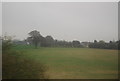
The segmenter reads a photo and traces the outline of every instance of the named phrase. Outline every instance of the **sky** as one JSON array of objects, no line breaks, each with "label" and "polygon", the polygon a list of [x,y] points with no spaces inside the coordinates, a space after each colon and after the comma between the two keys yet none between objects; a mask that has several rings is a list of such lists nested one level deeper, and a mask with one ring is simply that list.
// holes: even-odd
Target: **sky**
[{"label": "sky", "polygon": [[3,36],[6,32],[7,35],[15,36],[15,39],[24,39],[28,37],[28,33],[33,30],[37,30],[40,31],[40,34],[45,37],[45,36],[50,35],[55,39],[62,40],[72,41],[73,40],[85,41],[102,40],[108,41],[113,40],[117,40],[118,38],[118,3],[116,2],[3,2],[2,5],[2,32]]}]

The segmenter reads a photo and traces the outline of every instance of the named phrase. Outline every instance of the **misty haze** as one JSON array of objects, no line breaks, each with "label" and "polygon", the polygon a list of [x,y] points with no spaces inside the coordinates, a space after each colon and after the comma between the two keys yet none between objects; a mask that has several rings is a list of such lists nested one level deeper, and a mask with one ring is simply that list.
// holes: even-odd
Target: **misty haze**
[{"label": "misty haze", "polygon": [[2,63],[3,61],[2,75],[3,79],[118,79],[118,53],[120,40],[118,40],[118,3],[112,2],[2,2],[2,34],[0,37],[0,41],[2,41],[2,52],[3,58]]}]

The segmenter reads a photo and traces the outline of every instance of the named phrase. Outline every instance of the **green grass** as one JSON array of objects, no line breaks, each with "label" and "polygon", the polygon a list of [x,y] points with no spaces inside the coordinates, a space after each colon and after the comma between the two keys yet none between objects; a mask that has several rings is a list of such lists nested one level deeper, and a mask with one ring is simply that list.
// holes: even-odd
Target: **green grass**
[{"label": "green grass", "polygon": [[118,71],[118,51],[116,50],[112,50],[98,49],[80,48],[42,48],[34,49],[34,47],[20,46],[18,46],[14,49],[22,51],[25,53],[21,54],[23,57],[31,59],[46,64],[47,67],[48,65],[48,69],[46,73],[49,77],[49,78],[54,79],[70,78],[73,79],[73,78],[76,79],[114,79],[118,77],[117,73]]}]

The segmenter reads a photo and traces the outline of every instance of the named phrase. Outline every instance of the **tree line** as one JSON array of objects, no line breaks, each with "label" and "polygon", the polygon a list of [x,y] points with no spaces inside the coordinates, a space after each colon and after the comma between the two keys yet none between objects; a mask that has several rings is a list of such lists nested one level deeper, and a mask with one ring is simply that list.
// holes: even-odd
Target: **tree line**
[{"label": "tree line", "polygon": [[42,36],[39,31],[35,30],[32,31],[27,34],[29,34],[29,38],[28,36],[24,41],[14,41],[14,43],[20,44],[24,44],[22,43],[29,45],[34,45],[35,47],[36,48],[40,46],[41,47],[65,47],[80,48],[86,47],[93,48],[108,49],[120,49],[120,40],[116,41],[112,41],[106,42],[102,40],[99,41],[95,40],[93,41],[95,42],[81,42],[77,40],[70,41],[60,40],[54,39],[52,36],[48,35],[45,37]]},{"label": "tree line", "polygon": [[29,43],[27,44],[34,45],[37,49],[38,46],[45,47],[82,47],[82,46],[78,40],[73,40],[75,41],[70,42],[63,40],[59,40],[53,39],[53,37],[49,35],[45,37],[42,36],[39,32],[40,31],[33,30],[35,31],[31,31],[29,34],[28,32],[29,36],[25,41]]},{"label": "tree line", "polygon": [[94,40],[94,42],[89,44],[90,49],[91,48],[95,48],[106,49],[120,49],[120,40],[118,41],[109,41],[108,43],[103,41],[96,42],[98,41],[96,40]]}]

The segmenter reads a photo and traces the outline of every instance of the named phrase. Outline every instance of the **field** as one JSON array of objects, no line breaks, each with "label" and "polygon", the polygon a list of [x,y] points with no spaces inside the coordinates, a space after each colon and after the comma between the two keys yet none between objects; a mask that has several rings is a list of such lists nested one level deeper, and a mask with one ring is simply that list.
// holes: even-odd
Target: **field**
[{"label": "field", "polygon": [[81,48],[41,48],[35,49],[32,47],[25,47],[19,46],[14,49],[19,50],[22,52],[23,52],[22,55],[23,57],[31,59],[36,61],[41,62],[47,66],[48,70],[46,71],[46,75],[48,75],[50,79],[74,79],[72,78],[77,79],[114,79],[118,77],[117,72],[118,74],[118,51],[116,50],[111,50],[99,49]]}]

